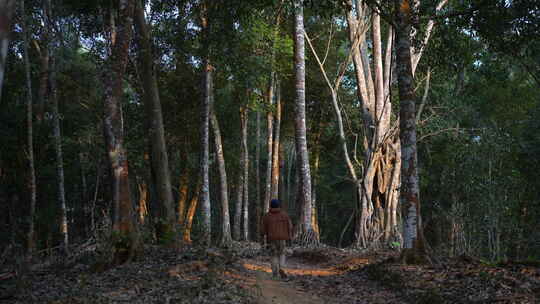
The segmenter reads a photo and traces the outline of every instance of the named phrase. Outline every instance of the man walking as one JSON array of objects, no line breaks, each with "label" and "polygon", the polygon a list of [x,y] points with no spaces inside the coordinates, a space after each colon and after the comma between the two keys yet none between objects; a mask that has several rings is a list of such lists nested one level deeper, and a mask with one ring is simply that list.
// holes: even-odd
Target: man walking
[{"label": "man walking", "polygon": [[262,239],[264,242],[264,236],[266,235],[267,242],[270,246],[272,256],[271,260],[273,277],[277,279],[278,275],[282,278],[286,277],[285,273],[281,268],[285,263],[285,246],[286,240],[292,239],[293,230],[291,221],[289,217],[281,208],[281,202],[277,199],[273,199],[270,203],[270,211],[263,217],[261,230],[262,234]]}]

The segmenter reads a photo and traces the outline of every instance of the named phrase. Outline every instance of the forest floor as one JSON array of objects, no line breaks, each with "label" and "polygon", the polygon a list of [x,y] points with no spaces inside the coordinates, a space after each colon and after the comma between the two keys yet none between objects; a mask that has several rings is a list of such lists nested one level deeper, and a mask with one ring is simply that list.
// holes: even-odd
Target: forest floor
[{"label": "forest floor", "polygon": [[287,279],[272,280],[269,254],[254,243],[235,243],[235,250],[204,249],[191,247],[178,250],[149,245],[142,256],[133,262],[111,268],[101,265],[90,250],[71,259],[42,261],[31,266],[0,261],[0,303],[53,303],[57,304],[80,303],[250,303],[268,304],[369,303],[540,303],[540,265],[531,262],[491,264],[466,256],[438,260],[434,265],[404,265],[397,262],[397,251],[370,252],[338,249],[329,247],[314,249],[289,248],[286,269]]}]

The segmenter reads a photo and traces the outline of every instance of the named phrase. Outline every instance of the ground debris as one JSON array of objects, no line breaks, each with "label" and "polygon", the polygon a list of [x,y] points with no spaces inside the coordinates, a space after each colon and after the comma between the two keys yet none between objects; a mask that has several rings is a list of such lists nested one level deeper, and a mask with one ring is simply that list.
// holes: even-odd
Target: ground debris
[{"label": "ground debris", "polygon": [[[70,303],[209,303],[253,303],[253,297],[243,288],[231,282],[226,282],[215,269],[216,265],[208,263],[208,260],[197,260],[205,249],[191,248],[186,248],[179,250],[154,246],[147,246],[143,255],[137,260],[127,264],[94,272],[91,264],[78,263],[68,268],[64,267],[57,269],[52,266],[29,273],[25,279],[26,288],[20,288],[8,298],[3,299],[1,303],[53,303],[57,304]],[[172,268],[179,269],[173,276],[170,272]]]}]

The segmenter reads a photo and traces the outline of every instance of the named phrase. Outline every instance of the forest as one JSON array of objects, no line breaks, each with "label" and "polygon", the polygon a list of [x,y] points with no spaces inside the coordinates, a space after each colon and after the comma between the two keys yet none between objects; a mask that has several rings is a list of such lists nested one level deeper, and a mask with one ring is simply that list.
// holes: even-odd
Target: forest
[{"label": "forest", "polygon": [[[531,0],[0,0],[0,303],[448,303],[538,303],[540,298],[540,2]],[[280,210],[292,219],[292,238],[286,242],[283,280],[270,279],[273,248],[263,219],[272,211],[271,200],[280,200]]]}]

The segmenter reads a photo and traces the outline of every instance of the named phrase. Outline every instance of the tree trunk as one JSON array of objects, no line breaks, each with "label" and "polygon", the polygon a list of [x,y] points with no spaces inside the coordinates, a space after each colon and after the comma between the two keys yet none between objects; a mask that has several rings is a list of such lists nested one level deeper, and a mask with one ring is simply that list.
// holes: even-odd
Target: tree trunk
[{"label": "tree trunk", "polygon": [[128,59],[128,54],[132,33],[134,2],[129,0],[119,0],[118,20],[115,24],[116,28],[111,28],[111,47],[110,70],[105,77],[104,131],[112,182],[113,227],[115,247],[113,255],[113,262],[119,264],[129,261],[133,258],[138,248],[138,238],[133,219],[133,206],[131,198],[127,155],[124,144],[124,135],[121,102],[123,95],[123,87],[124,75]]},{"label": "tree trunk", "polygon": [[243,241],[249,241],[249,182],[249,155],[247,137],[248,139],[248,109],[246,106],[241,116],[242,140],[242,145],[243,169],[243,208],[242,212],[243,216]]},{"label": "tree trunk", "polygon": [[409,0],[396,0],[396,51],[398,84],[400,101],[400,138],[402,158],[401,183],[401,194],[400,199],[403,210],[404,224],[404,247],[403,256],[406,262],[410,262],[408,255],[409,252],[418,253],[423,253],[424,245],[420,237],[419,239],[421,226],[420,219],[420,207],[419,184],[417,168],[416,123],[414,80],[413,75],[411,53],[411,27],[410,23],[411,11]]},{"label": "tree trunk", "polygon": [[178,215],[178,225],[179,227],[183,227],[185,222],[187,202],[189,186],[188,182],[189,172],[188,168],[186,167],[180,178],[179,186],[178,211],[177,209]]},{"label": "tree trunk", "polygon": [[29,228],[27,238],[27,249],[29,254],[33,253],[35,249],[35,230],[34,225],[36,201],[36,181],[34,159],[33,136],[33,110],[32,89],[30,69],[30,64],[28,54],[28,29],[26,21],[26,16],[24,0],[20,0],[21,10],[21,15],[22,27],[24,42],[23,46],[24,50],[25,74],[26,78],[27,100],[27,115],[26,119],[27,125],[27,146],[29,173],[29,177],[28,186],[30,193]]},{"label": "tree trunk", "polygon": [[241,226],[242,214],[243,198],[244,190],[243,192],[244,179],[244,175],[243,171],[244,165],[243,148],[241,150],[239,164],[239,169],[237,185],[237,192],[235,208],[234,222],[233,233],[235,240],[241,240],[241,230],[242,224]]},{"label": "tree trunk", "polygon": [[[41,42],[44,47],[40,48],[38,43],[34,40],[34,44],[40,56],[40,67],[39,88],[38,95],[37,108],[36,119],[39,125],[43,120],[45,109],[45,103],[48,90],[48,86],[49,64],[50,57],[48,45],[49,43],[49,38],[48,31],[42,31]],[[47,14],[47,4],[45,0],[43,3],[43,10],[44,14]]]},{"label": "tree trunk", "polygon": [[272,178],[273,140],[273,113],[271,109],[273,104],[275,86],[274,85],[274,76],[272,72],[271,78],[272,78],[271,82],[269,86],[268,95],[268,102],[269,108],[267,114],[267,164],[266,169],[265,192],[264,205],[263,212],[267,213],[269,209],[269,204],[272,197]]},{"label": "tree trunk", "polygon": [[261,135],[260,120],[261,122],[260,115],[260,111],[256,111],[256,131],[255,146],[256,144],[254,171],[255,169],[255,193],[256,199],[255,197],[256,227],[256,237],[257,241],[260,241],[260,237],[261,229],[260,225],[262,216],[261,200],[260,191],[260,141]]},{"label": "tree trunk", "polygon": [[62,246],[65,254],[67,254],[69,250],[69,241],[66,200],[65,195],[65,183],[63,161],[62,141],[59,110],[58,105],[58,98],[56,80],[56,58],[53,49],[53,36],[51,35],[54,24],[53,20],[51,0],[47,0],[47,8],[45,20],[45,30],[48,31],[48,35],[50,38],[48,47],[50,54],[50,76],[49,74],[50,97],[53,115],[53,135],[55,148],[56,166],[58,193],[58,200],[60,207],[60,233],[62,237]]},{"label": "tree trunk", "polygon": [[220,177],[220,194],[222,209],[222,236],[220,242],[222,246],[229,246],[232,242],[229,209],[229,205],[228,186],[224,155],[221,134],[217,117],[215,111],[211,109],[210,117],[211,121],[211,125],[214,133],[214,140]]},{"label": "tree trunk", "polygon": [[244,178],[244,168],[246,167],[244,154],[245,150],[243,145],[244,125],[247,108],[241,106],[239,113],[240,113],[241,135],[242,141],[240,149],[239,164],[237,187],[236,192],[237,190],[236,202],[235,206],[234,227],[234,239],[239,241],[242,237],[242,220],[243,208],[244,186],[245,183]]},{"label": "tree trunk", "polygon": [[6,61],[7,53],[9,46],[9,38],[11,30],[11,20],[15,6],[15,0],[0,0],[0,103],[1,101],[2,91]]},{"label": "tree trunk", "polygon": [[187,244],[191,244],[192,243],[191,236],[192,227],[193,223],[193,219],[196,211],[202,186],[200,179],[197,183],[195,190],[192,197],[190,201],[189,207],[187,211],[184,224],[183,239]]},{"label": "tree trunk", "polygon": [[144,224],[146,220],[146,218],[148,214],[148,187],[146,182],[143,177],[141,180],[138,184],[139,192],[139,198],[138,211],[139,223]]},{"label": "tree trunk", "polygon": [[159,210],[157,223],[161,226],[159,230],[164,234],[157,238],[163,237],[168,238],[172,235],[175,235],[176,222],[173,201],[172,188],[170,178],[169,164],[163,122],[162,111],[152,53],[152,46],[150,34],[144,13],[143,3],[139,0],[136,0],[135,23],[139,33],[139,39],[141,46],[139,56],[142,69],[141,73],[143,82],[143,99],[145,103],[148,125],[148,133],[150,148],[150,154],[153,184],[155,188],[156,198],[160,205],[157,209]]},{"label": "tree trunk", "polygon": [[273,127],[274,127],[274,132],[272,154],[272,165],[271,188],[271,198],[279,198],[279,179],[280,175],[279,166],[279,158],[280,136],[281,112],[281,89],[279,80],[276,79],[275,82],[276,100],[275,104],[276,108]]},{"label": "tree trunk", "polygon": [[[391,109],[390,97],[391,59],[392,32],[390,29],[386,49],[386,61],[383,66],[382,52],[380,16],[374,12],[369,13],[367,6],[362,5],[361,1],[355,0],[356,10],[353,10],[353,1],[348,1],[347,21],[349,28],[349,37],[351,45],[351,55],[355,70],[355,74],[358,85],[357,93],[362,105],[364,157],[363,164],[364,169],[362,176],[358,178],[354,178],[359,200],[359,218],[355,229],[357,245],[361,247],[378,246],[380,236],[384,234],[386,228],[384,224],[386,214],[385,209],[393,204],[385,199],[396,197],[388,193],[397,191],[397,188],[392,188],[389,182],[392,176],[395,153],[392,149],[392,143],[395,136],[394,130],[390,127]],[[368,17],[371,13],[371,19],[373,54],[373,64],[370,65],[365,34],[368,28]],[[350,173],[355,171],[354,167],[348,165]]]},{"label": "tree trunk", "polygon": [[301,200],[302,202],[303,216],[300,220],[302,227],[302,232],[307,233],[312,230],[311,217],[312,212],[311,185],[311,178],[307,140],[305,102],[305,62],[304,39],[303,6],[301,1],[295,1],[295,87],[296,91],[295,114],[295,138],[298,161],[297,162],[300,173]]},{"label": "tree trunk", "polygon": [[211,207],[209,191],[209,120],[210,110],[212,106],[213,98],[213,75],[212,75],[214,68],[211,64],[209,56],[210,53],[208,49],[209,29],[207,6],[207,2],[202,4],[201,20],[205,51],[205,57],[203,61],[204,85],[204,96],[201,111],[201,128],[200,132],[201,140],[201,149],[200,166],[202,181],[201,193],[200,197],[202,206],[203,220],[203,239],[207,247],[211,245]]}]

